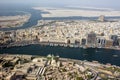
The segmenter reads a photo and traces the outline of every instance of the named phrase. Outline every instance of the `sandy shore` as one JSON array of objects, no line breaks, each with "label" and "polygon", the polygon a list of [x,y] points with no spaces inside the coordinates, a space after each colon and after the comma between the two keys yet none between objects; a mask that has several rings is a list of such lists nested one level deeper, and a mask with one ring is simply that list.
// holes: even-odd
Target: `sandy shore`
[{"label": "sandy shore", "polygon": [[43,11],[44,12],[48,12],[44,14],[45,13],[42,13],[42,17],[64,17],[77,16],[90,17],[97,17],[101,15],[110,16],[120,16],[120,11],[111,11],[113,10],[109,11],[111,10],[102,11],[88,10],[73,9],[70,9],[58,8],[44,7],[34,7],[34,9]]},{"label": "sandy shore", "polygon": [[27,15],[23,15],[9,16],[0,16],[0,28],[6,28],[17,27],[22,25],[28,21],[31,15],[29,14],[25,14]]}]

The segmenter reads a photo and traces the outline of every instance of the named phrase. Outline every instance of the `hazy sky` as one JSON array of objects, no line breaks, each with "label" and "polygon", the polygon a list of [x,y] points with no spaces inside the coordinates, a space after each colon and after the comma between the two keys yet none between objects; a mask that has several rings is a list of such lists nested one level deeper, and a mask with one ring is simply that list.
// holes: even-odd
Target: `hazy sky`
[{"label": "hazy sky", "polygon": [[0,0],[0,3],[3,4],[9,4],[7,3],[12,4],[16,4],[20,3],[18,4],[32,5],[46,5],[44,6],[48,5],[52,6],[50,5],[56,6],[54,5],[59,5],[72,6],[70,5],[75,6],[84,6],[99,7],[114,8],[118,8],[119,10],[120,6],[120,0]]}]

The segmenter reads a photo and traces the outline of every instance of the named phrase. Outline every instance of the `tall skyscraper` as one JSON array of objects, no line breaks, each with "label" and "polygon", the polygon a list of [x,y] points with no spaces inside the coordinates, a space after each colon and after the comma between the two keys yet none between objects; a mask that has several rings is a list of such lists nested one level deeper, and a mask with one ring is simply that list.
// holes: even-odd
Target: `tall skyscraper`
[{"label": "tall skyscraper", "polygon": [[96,34],[93,32],[92,32],[88,34],[87,39],[87,45],[90,46],[95,46],[96,44]]}]

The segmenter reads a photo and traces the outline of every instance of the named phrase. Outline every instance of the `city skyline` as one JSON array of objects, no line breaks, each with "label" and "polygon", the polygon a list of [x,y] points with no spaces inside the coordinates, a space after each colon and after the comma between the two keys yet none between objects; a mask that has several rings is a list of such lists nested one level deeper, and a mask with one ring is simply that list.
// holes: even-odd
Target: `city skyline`
[{"label": "city skyline", "polygon": [[119,6],[120,1],[118,0],[78,0],[21,0],[0,0],[0,80],[120,80],[120,11]]}]

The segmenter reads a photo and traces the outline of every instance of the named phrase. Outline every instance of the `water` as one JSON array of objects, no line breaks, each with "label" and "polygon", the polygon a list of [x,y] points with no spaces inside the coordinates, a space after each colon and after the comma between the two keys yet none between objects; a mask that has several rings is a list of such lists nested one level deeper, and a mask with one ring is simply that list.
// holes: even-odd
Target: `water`
[{"label": "water", "polygon": [[[0,52],[1,54],[5,53],[18,54],[27,54],[34,55],[47,56],[49,54],[59,55],[60,57],[67,58],[82,60],[94,61],[92,60],[99,61],[101,63],[107,64],[105,63],[111,63],[111,64],[120,66],[120,51],[116,50],[100,49],[91,49],[93,48],[86,49],[78,48],[62,47],[58,46],[58,47],[45,46],[37,45],[30,45],[28,46],[20,47],[16,47],[1,49]],[[116,57],[113,55],[117,55]]]},{"label": "water", "polygon": [[[97,17],[89,17],[75,16],[67,17],[63,17],[57,18],[59,17],[55,17],[49,18],[51,17],[45,18],[44,19],[41,15],[41,13],[46,13],[39,10],[35,10],[31,8],[33,7],[27,6],[22,5],[24,6],[15,6],[17,5],[10,6],[4,5],[0,5],[0,16],[11,16],[18,15],[31,14],[31,16],[28,22],[21,26],[13,28],[0,28],[0,31],[4,31],[15,30],[28,28],[36,25],[38,21],[39,20],[43,19],[44,20],[96,20],[99,18]],[[106,19],[120,19],[120,16],[116,16],[118,17],[106,17]]]},{"label": "water", "polygon": [[[44,20],[97,20],[99,16],[97,17],[88,17],[76,16],[72,16],[70,17],[53,17],[41,18]],[[116,16],[115,18],[114,16],[108,17],[109,16],[105,17],[106,20],[110,20],[110,21],[118,19],[117,20],[119,19],[120,21],[120,16]]]},{"label": "water", "polygon": [[22,29],[28,28],[33,26],[37,24],[38,20],[39,20],[43,17],[41,17],[41,12],[37,10],[35,10],[30,7],[22,6],[24,7],[17,7],[15,6],[9,7],[9,10],[7,6],[7,8],[2,6],[2,8],[0,5],[0,16],[11,16],[18,15],[29,14],[27,13],[31,14],[31,16],[28,22],[21,26],[13,28],[1,28],[0,30],[3,31],[13,30]]},{"label": "water", "polygon": [[[45,46],[35,45],[31,45],[29,46],[19,47],[15,47],[3,49],[0,49],[0,54],[6,53],[19,54],[27,54],[36,55],[45,56],[49,54],[60,55],[60,57],[66,58],[85,60],[91,61],[95,60],[105,64],[105,63],[109,63],[120,66],[120,51],[115,50],[99,49],[100,50],[93,49],[89,48],[91,49],[74,48],[64,47],[55,47]],[[81,16],[71,17],[55,18],[42,18],[41,13],[40,11],[34,10],[30,7],[23,6],[18,7],[12,6],[8,8],[9,7],[0,6],[0,16],[5,16],[18,15],[22,15],[27,13],[31,14],[31,17],[29,21],[22,26],[14,28],[1,28],[0,30],[6,31],[8,30],[12,30],[23,29],[31,27],[37,24],[37,21],[41,19],[50,20],[64,20],[68,19],[73,20],[79,19],[80,20],[87,19],[91,20],[91,19],[93,20],[98,18],[96,17],[91,17],[93,18],[87,17],[79,17]],[[112,18],[116,18],[120,19],[120,17],[111,17]],[[109,17],[108,17],[109,20],[111,18]]]}]

